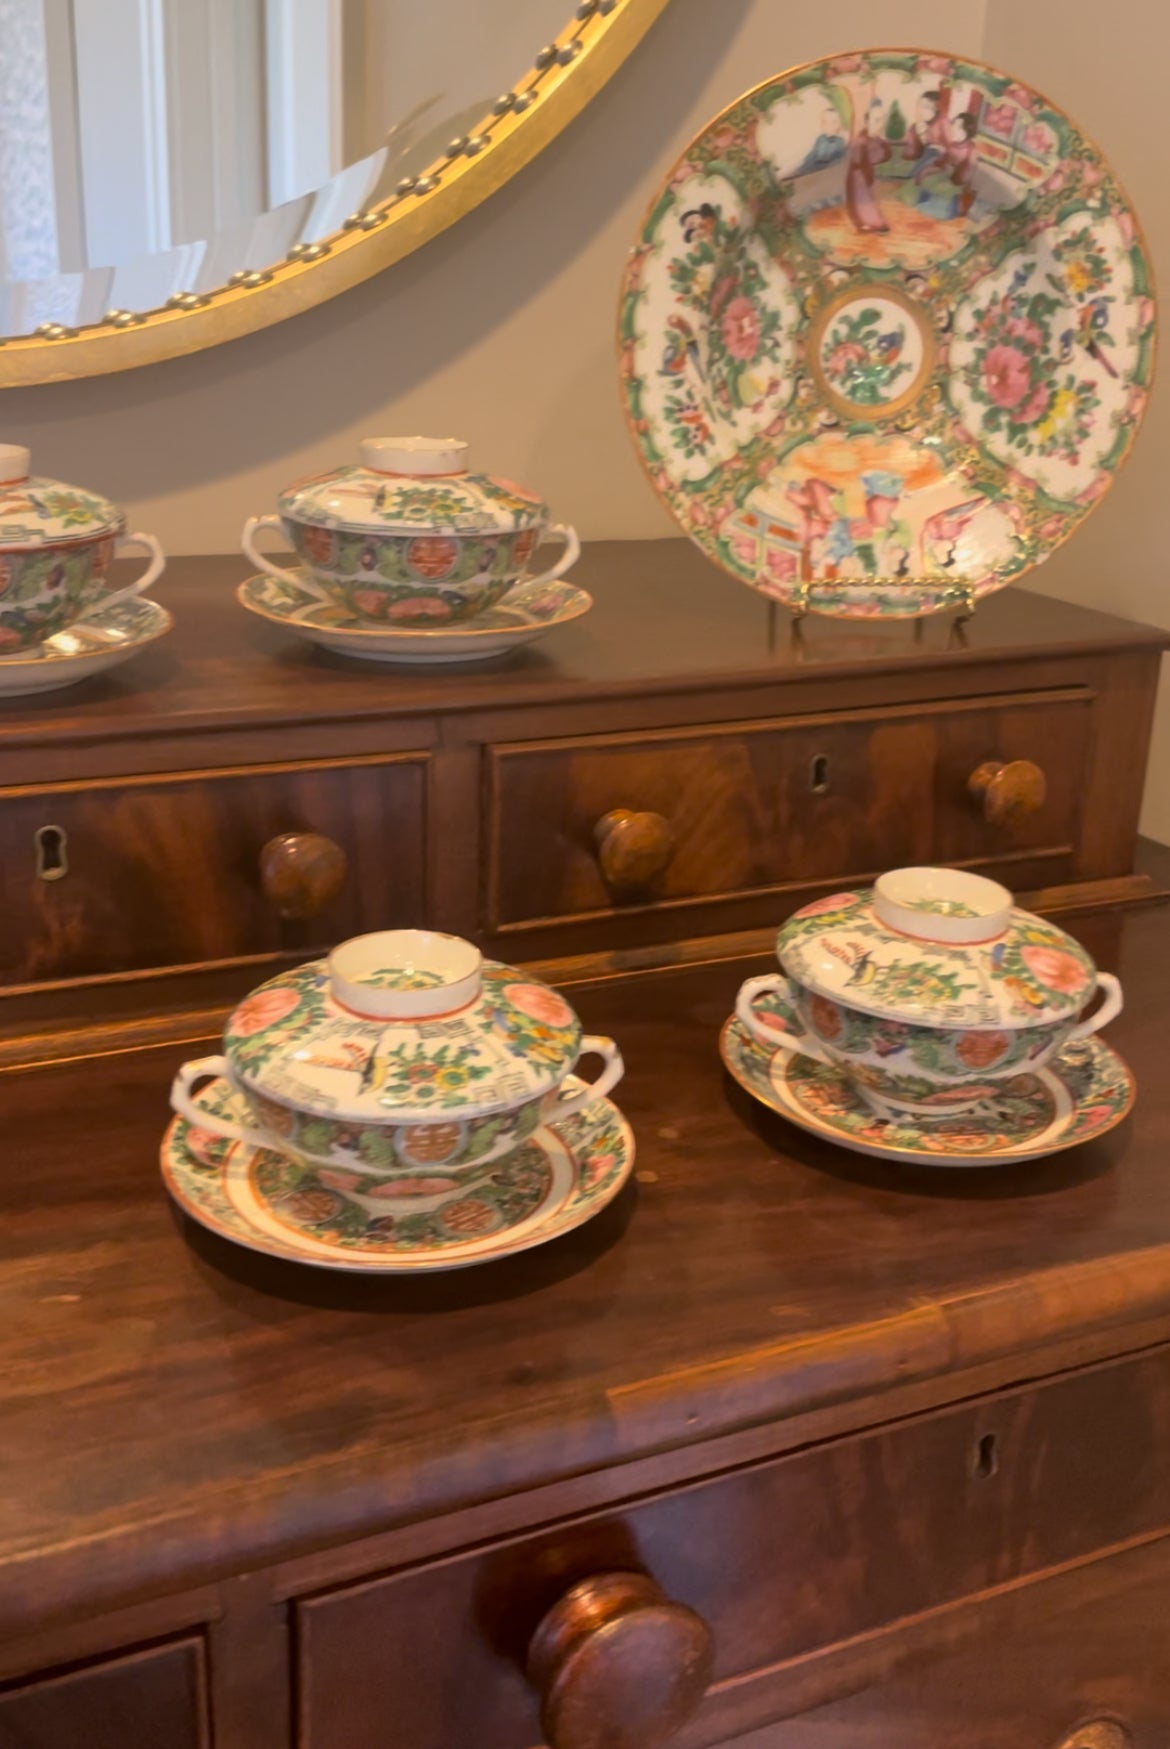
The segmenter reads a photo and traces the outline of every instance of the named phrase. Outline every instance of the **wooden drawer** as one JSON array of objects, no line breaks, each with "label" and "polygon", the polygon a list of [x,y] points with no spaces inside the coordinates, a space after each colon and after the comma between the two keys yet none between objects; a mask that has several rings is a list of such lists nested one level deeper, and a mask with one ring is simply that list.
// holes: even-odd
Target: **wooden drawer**
[{"label": "wooden drawer", "polygon": [[[1092,694],[1074,687],[1058,693],[1006,695],[974,702],[913,705],[827,718],[801,718],[630,736],[610,736],[499,746],[488,749],[488,850],[486,924],[490,931],[532,930],[552,920],[581,921],[632,908],[763,897],[826,882],[848,884],[900,864],[939,861],[1026,868],[1029,881],[1053,882],[1071,876],[1079,813],[1079,777],[1090,728]],[[663,870],[646,884],[626,890],[606,885],[596,842],[597,823],[618,808],[658,814],[668,822],[673,848]],[[1044,807],[1008,832],[991,826],[968,791],[968,778],[983,761],[1031,760],[1045,771],[1048,788]]]},{"label": "wooden drawer", "polygon": [[536,1704],[521,1669],[537,1621],[571,1584],[608,1570],[643,1568],[674,1598],[700,1613],[715,1637],[715,1684],[704,1710],[718,1717],[721,1692],[776,1666],[879,1632],[891,1624],[1072,1561],[1170,1524],[1170,1476],[1161,1460],[1161,1427],[1170,1399],[1170,1356],[1160,1350],[1140,1360],[1079,1374],[1033,1391],[1010,1393],[787,1457],[488,1549],[309,1600],[300,1606],[302,1749],[379,1749],[389,1738],[422,1749],[474,1742],[477,1749],[529,1749],[539,1736]]},{"label": "wooden drawer", "polygon": [[[1163,1749],[1170,1740],[1170,1542],[1163,1540],[959,1610],[938,1615],[880,1642],[852,1649],[831,1668],[775,1687],[773,1722],[744,1735],[739,1728],[761,1710],[762,1694],[727,1695],[720,1720],[701,1721],[675,1738],[677,1749],[710,1749],[733,1740],[736,1749],[1089,1749]],[[816,1691],[832,1687],[844,1698],[818,1703]]]},{"label": "wooden drawer", "polygon": [[[426,760],[411,756],[305,763],[0,792],[0,884],[6,924],[0,936],[0,985],[228,960],[286,949],[309,950],[362,930],[423,922]],[[346,879],[337,897],[308,921],[284,920],[262,889],[259,866],[261,848],[275,835],[314,832],[335,840],[349,859]],[[45,829],[49,829],[49,867],[45,871]]]},{"label": "wooden drawer", "polygon": [[209,1749],[203,1647],[199,1639],[186,1640],[0,1690],[0,1749]]}]

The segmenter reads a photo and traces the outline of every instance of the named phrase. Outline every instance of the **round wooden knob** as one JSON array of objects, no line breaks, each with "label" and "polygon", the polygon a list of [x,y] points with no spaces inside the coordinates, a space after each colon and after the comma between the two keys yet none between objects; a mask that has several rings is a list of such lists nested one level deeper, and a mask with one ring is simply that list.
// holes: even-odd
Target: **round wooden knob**
[{"label": "round wooden knob", "polygon": [[284,834],[267,841],[260,854],[260,874],[263,891],[281,917],[288,919],[309,919],[326,909],[340,892],[347,874],[347,856],[340,846],[325,836],[309,832]]},{"label": "round wooden knob", "polygon": [[1047,787],[1045,775],[1040,767],[1028,760],[1018,760],[1006,763],[992,760],[982,763],[971,775],[968,781],[968,790],[979,806],[987,822],[996,827],[1008,828],[1040,811],[1045,802]]},{"label": "round wooden knob", "polygon": [[1062,1739],[1057,1749],[1133,1749],[1133,1739],[1129,1731],[1116,1721],[1107,1719],[1101,1719],[1080,1725]]},{"label": "round wooden knob", "polygon": [[646,889],[664,872],[674,853],[675,844],[673,831],[668,821],[659,813],[618,808],[606,813],[593,828],[602,873],[608,885],[617,892],[632,892]]},{"label": "round wooden knob", "polygon": [[547,1614],[532,1639],[528,1661],[529,1677],[540,1694],[543,1732],[550,1749],[654,1749],[669,1742],[698,1708],[711,1679],[714,1646],[707,1625],[692,1610],[667,1598],[653,1580],[640,1573],[607,1573],[575,1585]]}]

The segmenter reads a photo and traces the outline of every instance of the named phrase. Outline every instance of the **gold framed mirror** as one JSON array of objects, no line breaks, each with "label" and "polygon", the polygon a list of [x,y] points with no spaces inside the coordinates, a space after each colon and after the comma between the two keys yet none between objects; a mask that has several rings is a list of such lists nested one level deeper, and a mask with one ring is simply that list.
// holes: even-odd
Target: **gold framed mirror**
[{"label": "gold framed mirror", "polygon": [[640,41],[669,0],[509,0],[504,8],[472,0],[208,0],[6,0],[7,40],[0,66],[0,386],[36,384],[122,370],[220,344],[298,313],[387,268],[476,207],[527,163],[577,115]]}]

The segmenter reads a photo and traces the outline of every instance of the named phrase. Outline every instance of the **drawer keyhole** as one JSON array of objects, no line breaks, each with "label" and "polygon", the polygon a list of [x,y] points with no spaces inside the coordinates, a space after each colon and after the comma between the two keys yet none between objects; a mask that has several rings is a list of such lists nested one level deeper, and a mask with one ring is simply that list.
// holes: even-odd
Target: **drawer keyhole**
[{"label": "drawer keyhole", "polygon": [[67,835],[64,829],[55,825],[44,825],[35,832],[36,870],[38,878],[44,881],[54,881],[63,878],[68,872],[67,845]]},{"label": "drawer keyhole", "polygon": [[999,1464],[997,1436],[993,1433],[981,1436],[976,1447],[974,1463],[974,1473],[977,1479],[989,1479],[997,1473]]},{"label": "drawer keyhole", "polygon": [[809,784],[811,793],[818,795],[823,795],[828,793],[830,787],[829,770],[829,757],[825,754],[818,754],[810,761]]}]

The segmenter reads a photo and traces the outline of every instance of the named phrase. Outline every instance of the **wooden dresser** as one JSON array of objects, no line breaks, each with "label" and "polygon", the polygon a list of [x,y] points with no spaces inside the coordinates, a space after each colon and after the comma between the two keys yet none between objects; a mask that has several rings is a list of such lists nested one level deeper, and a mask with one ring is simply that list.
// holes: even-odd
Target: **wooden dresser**
[{"label": "wooden dresser", "polygon": [[58,694],[0,703],[0,1046],[27,1034],[186,1006],[214,1010],[271,969],[362,929],[424,921],[475,939],[497,957],[540,963],[649,950],[753,931],[757,942],[805,898],[897,865],[938,861],[996,871],[1019,894],[1042,889],[1050,906],[1135,897],[1134,848],[1157,674],[1167,634],[1012,589],[989,600],[969,623],[802,623],[716,571],[687,541],[595,545],[574,573],[597,594],[594,613],[512,660],[427,672],[333,658],[246,614],[233,599],[243,559],[175,559],[161,588],[179,623],[169,638],[111,676]]},{"label": "wooden dresser", "polygon": [[[7,926],[0,1038],[0,1749],[628,1749],[666,1741],[692,1749],[1165,1749],[1170,1711],[1170,920],[1133,864],[1136,812],[1161,635],[1021,594],[993,600],[951,650],[949,628],[807,626],[796,643],[759,603],[670,544],[596,552],[597,613],[515,666],[430,677],[346,665],[288,649],[224,602],[236,562],[176,564],[169,598],[183,620],[171,643],[99,688],[4,711],[0,732],[0,854]],[[162,1194],[156,1160],[173,1070],[265,968],[352,929],[425,918],[555,969],[586,1024],[618,1038],[629,1070],[617,1097],[638,1138],[636,1179],[597,1221],[545,1248],[476,1271],[414,1280],[349,1280],[253,1256],[186,1225]],[[827,883],[928,855],[990,868],[1082,910],[1074,929],[1129,994],[1111,1037],[1136,1070],[1139,1104],[1121,1128],[1072,1154],[1003,1171],[895,1169],[821,1145],[755,1105],[723,1076],[716,1039],[742,976],[764,967],[765,926]],[[987,761],[1041,766],[1047,797],[1029,813],[1012,786],[968,788]],[[667,1738],[706,1664],[713,1647],[707,1699]]]}]

